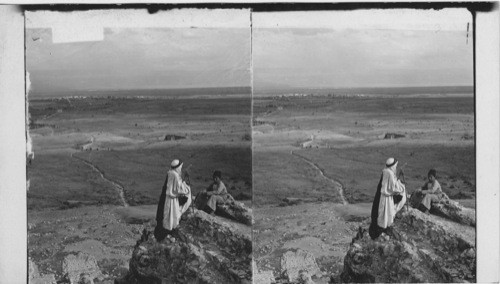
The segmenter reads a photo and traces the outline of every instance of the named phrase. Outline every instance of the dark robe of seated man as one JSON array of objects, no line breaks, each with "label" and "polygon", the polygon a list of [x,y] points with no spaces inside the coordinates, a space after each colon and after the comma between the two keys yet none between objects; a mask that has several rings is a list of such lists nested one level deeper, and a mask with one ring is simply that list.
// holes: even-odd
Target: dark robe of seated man
[{"label": "dark robe of seated man", "polygon": [[226,188],[222,180],[222,175],[221,171],[215,171],[213,174],[213,183],[204,191],[200,192],[197,196],[195,200],[196,207],[212,215],[217,209],[217,204],[224,204],[229,203],[234,201],[233,197],[228,193]]}]

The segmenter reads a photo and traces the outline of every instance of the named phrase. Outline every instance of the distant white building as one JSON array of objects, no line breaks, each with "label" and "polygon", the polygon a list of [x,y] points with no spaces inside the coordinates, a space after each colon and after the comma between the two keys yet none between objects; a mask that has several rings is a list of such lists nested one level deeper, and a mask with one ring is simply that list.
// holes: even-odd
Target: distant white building
[{"label": "distant white building", "polygon": [[314,135],[311,135],[310,140],[303,142],[301,145],[302,148],[311,148],[313,144],[314,140]]}]

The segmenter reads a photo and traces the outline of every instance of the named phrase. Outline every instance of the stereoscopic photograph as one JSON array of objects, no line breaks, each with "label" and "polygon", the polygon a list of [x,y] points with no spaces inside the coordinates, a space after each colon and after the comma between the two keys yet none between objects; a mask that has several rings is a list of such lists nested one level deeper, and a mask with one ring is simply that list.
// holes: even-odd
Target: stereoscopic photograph
[{"label": "stereoscopic photograph", "polygon": [[330,11],[253,13],[253,95],[254,257],[258,271],[253,277],[262,283],[413,282],[456,282],[476,280],[475,187],[476,174],[475,170],[472,17],[467,9],[420,10],[406,9]]},{"label": "stereoscopic photograph", "polygon": [[66,12],[30,11],[26,13],[26,68],[29,85],[29,144],[31,148],[27,160],[29,189],[27,193],[29,282],[38,283],[251,283],[252,160],[251,151],[251,91],[250,10],[212,10],[178,9],[151,14],[144,10],[97,10]]},{"label": "stereoscopic photograph", "polygon": [[[480,273],[485,228],[498,239],[498,227],[489,226],[483,212],[499,208],[483,208],[481,201],[498,193],[484,184],[492,176],[482,170],[493,162],[479,159],[484,155],[484,125],[486,121],[478,104],[484,104],[484,82],[478,74],[483,59],[477,52],[476,39],[489,33],[476,27],[479,6],[460,4],[435,6],[336,3],[309,5],[303,4],[248,4],[194,5],[21,6],[17,11],[24,24],[24,70],[23,79],[25,115],[22,132],[21,190],[26,202],[26,215],[10,221],[25,225],[26,273],[26,283],[146,284],[151,283],[255,284],[400,283],[464,283],[490,280]],[[1,266],[0,283],[6,270]],[[10,241],[2,232],[2,243]],[[7,51],[13,41],[5,41]],[[498,254],[490,261],[498,263]]]}]

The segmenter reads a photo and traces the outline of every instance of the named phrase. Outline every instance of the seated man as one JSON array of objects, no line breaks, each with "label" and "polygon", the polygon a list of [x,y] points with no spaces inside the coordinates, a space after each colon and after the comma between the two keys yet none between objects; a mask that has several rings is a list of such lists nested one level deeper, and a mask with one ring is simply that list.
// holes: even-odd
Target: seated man
[{"label": "seated man", "polygon": [[420,203],[419,208],[427,214],[429,214],[429,210],[431,209],[431,204],[434,202],[438,202],[442,199],[443,195],[440,184],[436,179],[436,169],[431,169],[428,173],[428,181],[419,189],[415,192],[423,198]]},{"label": "seated man", "polygon": [[226,188],[222,180],[222,176],[221,171],[216,170],[213,174],[213,182],[206,190],[199,193],[196,198],[195,201],[198,209],[203,210],[209,214],[213,214],[216,210],[217,204],[225,203],[234,201],[233,197],[228,193]]}]

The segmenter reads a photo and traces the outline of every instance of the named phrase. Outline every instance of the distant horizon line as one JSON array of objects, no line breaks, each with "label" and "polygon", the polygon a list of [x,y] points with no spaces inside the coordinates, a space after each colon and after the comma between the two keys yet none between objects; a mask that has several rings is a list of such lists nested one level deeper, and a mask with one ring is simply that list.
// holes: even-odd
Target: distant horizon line
[{"label": "distant horizon line", "polygon": [[[48,94],[57,95],[72,93],[89,93],[87,94],[102,92],[102,95],[110,95],[121,92],[168,92],[163,95],[200,95],[206,93],[211,95],[218,94],[222,95],[227,94],[244,93],[252,93],[287,92],[305,92],[312,91],[343,92],[362,91],[372,93],[381,90],[401,91],[405,90],[406,92],[419,90],[423,91],[444,92],[473,92],[474,85],[448,85],[446,86],[386,86],[364,87],[282,87],[252,88],[252,86],[215,87],[185,87],[163,88],[149,88],[127,89],[117,89],[61,90],[30,90],[28,94],[37,96],[48,95]],[[194,94],[189,93],[194,91]]]},{"label": "distant horizon line", "polygon": [[371,92],[379,90],[411,90],[442,91],[446,90],[449,91],[470,92],[474,90],[474,85],[430,85],[428,86],[383,86],[361,87],[274,87],[258,88],[254,88],[254,92],[260,92],[293,91],[293,90],[298,91],[369,91]]},{"label": "distant horizon line", "polygon": [[212,91],[212,95],[214,90],[224,90],[223,94],[235,93],[234,91],[246,93],[246,92],[251,93],[252,87],[250,86],[229,86],[227,87],[185,87],[163,88],[143,88],[131,89],[133,88],[125,89],[92,89],[84,90],[80,89],[52,90],[36,90],[34,89],[29,91],[29,94],[38,95],[47,94],[88,93],[96,93],[100,92],[102,93],[109,94],[123,92],[143,92],[147,91],[152,92],[166,92],[171,91],[184,93],[190,91]]}]

